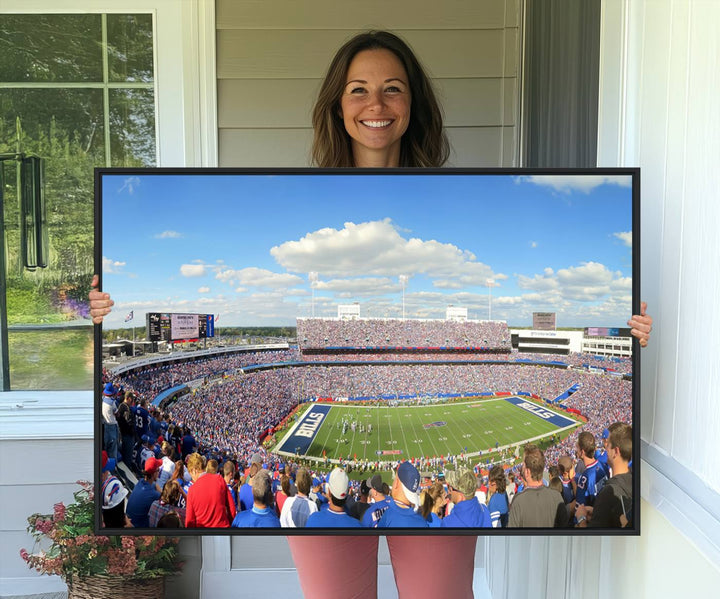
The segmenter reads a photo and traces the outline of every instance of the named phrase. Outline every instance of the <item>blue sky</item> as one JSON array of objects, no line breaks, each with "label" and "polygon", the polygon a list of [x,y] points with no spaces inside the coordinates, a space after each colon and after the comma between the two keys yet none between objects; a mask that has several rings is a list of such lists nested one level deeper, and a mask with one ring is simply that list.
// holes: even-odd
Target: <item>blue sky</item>
[{"label": "blue sky", "polygon": [[[557,326],[624,326],[631,313],[631,177],[565,175],[541,176],[429,174],[415,175],[361,174],[220,174],[214,171],[173,175],[149,173],[103,176],[103,287],[117,303],[104,325],[110,328],[143,324],[146,312],[198,312],[218,315],[217,326],[294,325],[297,316],[323,316],[337,316],[337,305],[359,302],[362,317],[401,317],[402,309],[401,275],[408,277],[405,289],[406,318],[444,318],[447,305],[467,307],[470,319],[489,318],[505,320],[512,326],[531,326],[533,311],[557,312]],[[317,272],[313,303],[310,273]],[[132,309],[136,318],[125,326],[124,318]]]}]

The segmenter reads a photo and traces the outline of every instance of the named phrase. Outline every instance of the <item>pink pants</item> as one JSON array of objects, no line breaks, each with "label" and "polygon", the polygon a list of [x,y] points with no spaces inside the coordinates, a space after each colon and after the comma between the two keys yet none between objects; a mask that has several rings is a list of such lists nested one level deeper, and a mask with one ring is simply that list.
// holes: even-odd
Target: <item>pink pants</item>
[{"label": "pink pants", "polygon": [[[292,536],[288,540],[305,599],[357,598],[370,599],[377,596],[377,569],[378,537],[319,536],[309,537]],[[402,536],[388,536],[387,540],[399,599],[427,597],[451,597],[455,599],[473,599],[474,560],[477,536],[436,537]]]}]

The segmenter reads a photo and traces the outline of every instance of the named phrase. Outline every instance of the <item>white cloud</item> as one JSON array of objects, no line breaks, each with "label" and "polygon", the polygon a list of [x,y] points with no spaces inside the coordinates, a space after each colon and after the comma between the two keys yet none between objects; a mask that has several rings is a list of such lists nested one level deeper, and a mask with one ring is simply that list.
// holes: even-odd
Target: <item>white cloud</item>
[{"label": "white cloud", "polygon": [[401,289],[399,283],[389,278],[383,277],[362,277],[364,278],[346,279],[334,279],[326,281],[319,281],[314,288],[319,291],[327,291],[337,293],[341,293],[342,297],[363,296],[375,296],[390,293],[400,293]]},{"label": "white cloud", "polygon": [[557,289],[558,285],[554,272],[552,268],[546,268],[542,274],[537,274],[532,277],[530,277],[523,275],[518,275],[518,286],[522,289],[529,289],[537,291],[547,291]]},{"label": "white cloud", "polygon": [[197,292],[201,294],[205,294],[210,292],[210,288],[206,286],[205,286],[198,288]]},{"label": "white cloud", "polygon": [[124,180],[122,186],[119,191],[121,192],[125,190],[131,195],[134,193],[135,188],[140,186],[141,181],[139,177],[133,176],[134,177],[129,177]]},{"label": "white cloud", "polygon": [[286,296],[291,297],[309,297],[311,296],[311,292],[307,290],[303,289],[291,289],[286,291]]},{"label": "white cloud", "polygon": [[167,230],[157,234],[154,237],[157,239],[178,239],[184,237],[181,233],[171,230]]},{"label": "white cloud", "polygon": [[531,241],[530,243],[530,247],[534,249],[538,247],[538,243],[535,241]]},{"label": "white cloud", "polygon": [[113,260],[103,255],[102,262],[102,270],[104,274],[117,274],[121,272],[123,267],[126,266],[126,262]]},{"label": "white cloud", "polygon": [[271,249],[270,253],[280,265],[292,272],[306,273],[314,271],[327,276],[376,276],[395,277],[399,275],[425,274],[433,279],[436,287],[457,288],[468,285],[482,285],[487,278],[504,279],[506,275],[492,272],[491,267],[478,261],[475,255],[452,244],[438,241],[403,237],[400,230],[388,219],[378,221],[359,223],[345,222],[343,229],[325,228],[309,233],[297,241],[288,241]]},{"label": "white cloud", "polygon": [[198,277],[206,275],[206,266],[203,264],[183,264],[180,268],[180,272],[182,276],[187,277]]},{"label": "white cloud", "polygon": [[516,305],[524,303],[524,298],[520,296],[501,296],[492,298],[492,303],[493,307],[500,305],[506,306],[511,305]]},{"label": "white cloud", "polygon": [[530,176],[520,176],[515,179],[516,183],[528,183],[551,188],[558,192],[567,194],[576,191],[588,194],[596,188],[602,185],[617,185],[623,187],[630,187],[632,180],[630,175],[615,176],[603,175],[532,175]]},{"label": "white cloud", "polygon": [[625,293],[631,289],[631,279],[627,277],[622,277],[621,273],[611,271],[602,264],[594,262],[587,262],[580,265],[561,269],[555,272],[550,268],[546,268],[543,273],[532,276],[518,275],[518,287],[545,294],[552,293],[565,300],[584,302],[597,302],[617,292]]},{"label": "white cloud", "polygon": [[614,279],[611,284],[611,288],[614,293],[623,293],[632,294],[632,277],[619,277],[621,278]]},{"label": "white cloud", "polygon": [[230,268],[224,268],[216,269],[216,279],[234,286],[280,289],[296,286],[304,282],[302,278],[296,275],[285,273],[276,273],[268,270],[255,267],[250,267],[238,270]]},{"label": "white cloud", "polygon": [[613,233],[614,237],[615,237],[622,241],[627,247],[632,247],[632,232],[617,232]]}]

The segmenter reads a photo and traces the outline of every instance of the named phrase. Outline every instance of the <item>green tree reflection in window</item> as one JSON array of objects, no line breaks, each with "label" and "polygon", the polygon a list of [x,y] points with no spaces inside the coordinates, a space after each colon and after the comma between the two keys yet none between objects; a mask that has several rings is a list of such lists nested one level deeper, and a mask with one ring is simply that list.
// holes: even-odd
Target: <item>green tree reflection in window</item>
[{"label": "green tree reflection in window", "polygon": [[11,389],[92,389],[92,328],[86,300],[93,269],[93,168],[97,166],[152,166],[156,164],[155,104],[152,14],[121,15],[117,14],[2,15],[0,28],[0,153],[20,151],[45,158],[45,192],[50,253],[48,267],[30,272],[21,264],[19,214],[14,164],[4,163],[3,240],[6,255],[7,313]]}]

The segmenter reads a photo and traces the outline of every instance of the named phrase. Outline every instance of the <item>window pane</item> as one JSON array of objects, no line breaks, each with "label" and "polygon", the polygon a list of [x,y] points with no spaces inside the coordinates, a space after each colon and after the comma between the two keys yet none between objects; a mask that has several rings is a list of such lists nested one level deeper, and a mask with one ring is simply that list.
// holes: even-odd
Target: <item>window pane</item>
[{"label": "window pane", "polygon": [[[92,328],[87,317],[86,299],[93,268],[93,213],[93,167],[104,162],[102,90],[56,89],[27,90],[5,90],[0,103],[0,153],[15,150],[17,137],[16,118],[21,119],[20,148],[24,153],[38,155],[45,160],[44,179],[49,255],[48,268],[29,271],[22,264],[15,160],[5,161],[3,167],[5,178],[3,205],[5,226],[7,297],[9,336],[10,378],[12,389],[88,389],[92,387],[92,377],[87,371],[87,353],[92,351]],[[72,321],[88,325],[85,329],[67,331],[50,328],[38,331],[25,330],[26,325],[63,326]]]},{"label": "window pane", "polygon": [[[63,82],[103,84],[101,15],[3,15],[0,19],[0,82],[53,82],[51,89],[1,89],[0,94],[0,153],[24,152],[45,159],[44,182],[49,254],[48,267],[29,270],[23,267],[20,243],[20,200],[17,193],[15,160],[3,161],[4,185],[2,242],[6,250],[6,269],[9,340],[10,383],[12,389],[92,389],[93,331],[88,312],[87,297],[93,272],[94,224],[93,167],[106,165],[106,148],[110,149],[114,164],[155,165],[155,134],[154,93],[152,89],[108,90],[111,108],[106,108],[103,89],[61,88]],[[108,36],[112,41],[109,56],[114,80],[152,82],[152,20],[150,16],[108,15]],[[104,122],[108,119],[115,131],[107,131]]]},{"label": "window pane", "polygon": [[113,15],[107,15],[109,80],[113,82],[153,82],[153,48],[152,15],[148,14],[140,15]]},{"label": "window pane", "polygon": [[11,356],[11,382],[13,390],[87,390],[93,388],[93,327],[87,327],[82,329],[33,331],[9,332],[9,352]]},{"label": "window pane", "polygon": [[124,167],[137,166],[152,166],[156,165],[154,95],[153,90],[137,89],[130,90],[110,90],[110,131],[112,166]]},{"label": "window pane", "polygon": [[21,151],[36,153],[42,157],[48,157],[51,153],[62,157],[64,147],[85,153],[92,157],[92,164],[102,165],[104,160],[104,136],[103,95],[100,89],[75,89],[3,89],[0,95],[0,152],[15,151],[17,142],[16,118],[20,118],[20,124],[23,134],[21,145]]},{"label": "window pane", "polygon": [[101,15],[12,15],[4,14],[0,20],[0,82],[102,82]]}]

